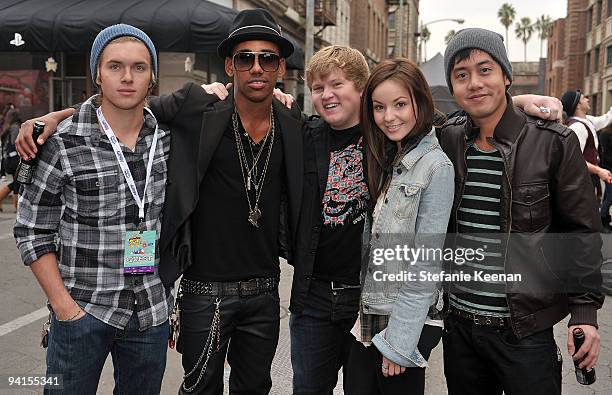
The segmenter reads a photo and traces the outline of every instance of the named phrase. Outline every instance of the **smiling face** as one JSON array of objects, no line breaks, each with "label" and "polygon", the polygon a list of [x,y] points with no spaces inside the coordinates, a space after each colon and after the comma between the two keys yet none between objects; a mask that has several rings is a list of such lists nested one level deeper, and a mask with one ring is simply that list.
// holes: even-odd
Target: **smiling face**
[{"label": "smiling face", "polygon": [[264,52],[274,54],[279,56],[280,52],[278,46],[272,42],[259,40],[251,40],[236,44],[232,51],[232,58],[226,58],[225,63],[225,70],[229,77],[233,77],[235,93],[237,100],[245,99],[250,102],[256,103],[260,103],[266,100],[272,100],[272,95],[277,79],[283,76],[285,72],[285,59],[280,58],[278,69],[274,71],[266,71],[261,67],[260,60],[261,55],[255,56],[254,62],[250,70],[242,71],[236,70],[234,66],[234,56],[240,52]]},{"label": "smiling face", "polygon": [[388,79],[378,85],[372,92],[372,104],[374,121],[378,127],[385,135],[390,140],[394,142],[400,142],[414,130],[418,114],[418,110],[414,104],[413,100],[413,96],[406,86],[400,81],[395,79]]},{"label": "smiling face", "polygon": [[97,82],[102,92],[102,100],[117,108],[124,110],[130,110],[142,105],[149,91],[152,81],[151,57],[147,48],[142,42],[135,40],[124,40],[108,44],[104,50],[100,59],[98,70]]},{"label": "smiling face", "polygon": [[354,126],[359,123],[361,94],[362,92],[358,90],[353,82],[347,79],[345,74],[340,68],[336,68],[325,76],[317,75],[313,76],[311,91],[313,104],[316,111],[333,129],[338,130],[346,129]]},{"label": "smiling face", "polygon": [[477,124],[481,120],[502,115],[506,107],[506,88],[510,83],[509,79],[505,76],[500,66],[488,53],[478,50],[472,50],[468,58],[456,62],[451,72],[451,81],[453,89],[453,95],[459,106],[463,108]]}]

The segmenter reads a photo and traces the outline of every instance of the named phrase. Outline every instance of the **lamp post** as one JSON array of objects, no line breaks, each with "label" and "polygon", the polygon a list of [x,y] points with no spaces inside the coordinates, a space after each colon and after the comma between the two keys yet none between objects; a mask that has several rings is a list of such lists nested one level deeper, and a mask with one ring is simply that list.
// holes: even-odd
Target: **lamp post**
[{"label": "lamp post", "polygon": [[427,26],[435,23],[448,21],[453,22],[460,24],[464,24],[465,20],[460,18],[442,18],[425,23],[421,22],[419,30],[420,31],[414,34],[419,37],[418,50],[418,57],[419,63],[422,63],[421,58],[421,54],[423,43],[423,39],[421,34]]},{"label": "lamp post", "polygon": [[[306,5],[305,48],[305,67],[309,64],[314,52],[314,10],[315,4],[314,0],[306,0]],[[311,93],[308,88],[304,85],[304,112],[310,115],[313,111],[311,97]]]}]

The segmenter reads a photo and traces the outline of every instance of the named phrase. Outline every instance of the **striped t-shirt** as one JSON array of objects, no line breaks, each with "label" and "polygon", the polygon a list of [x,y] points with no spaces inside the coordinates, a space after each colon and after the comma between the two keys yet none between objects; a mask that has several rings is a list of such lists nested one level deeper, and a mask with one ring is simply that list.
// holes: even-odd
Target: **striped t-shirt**
[{"label": "striped t-shirt", "polygon": [[457,213],[458,231],[457,248],[469,248],[474,249],[483,248],[485,259],[467,261],[461,265],[455,262],[453,266],[453,273],[461,271],[465,274],[472,274],[472,281],[453,282],[450,289],[450,305],[459,309],[476,314],[498,317],[509,317],[509,312],[506,299],[505,282],[501,281],[497,282],[474,281],[474,272],[478,271],[484,274],[504,274],[503,253],[501,243],[500,214],[500,205],[501,189],[504,166],[503,160],[498,150],[488,151],[481,150],[473,142],[468,148],[466,157],[467,169],[467,178],[463,195]]}]

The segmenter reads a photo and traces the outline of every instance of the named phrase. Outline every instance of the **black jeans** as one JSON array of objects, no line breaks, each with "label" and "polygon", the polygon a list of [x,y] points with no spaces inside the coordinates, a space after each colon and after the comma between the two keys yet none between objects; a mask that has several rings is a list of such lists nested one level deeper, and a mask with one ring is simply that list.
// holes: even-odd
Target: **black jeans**
[{"label": "black jeans", "polygon": [[501,329],[476,325],[467,320],[450,315],[445,322],[445,328],[443,337],[444,369],[449,395],[492,395],[505,393],[507,395],[550,395],[561,394],[561,354],[554,340],[552,328],[534,334],[518,340],[510,328]]},{"label": "black jeans", "polygon": [[332,290],[329,282],[312,280],[303,311],[298,314],[292,314],[290,318],[291,356],[293,372],[293,394],[314,394],[321,395],[332,394],[337,382],[339,369],[346,364],[352,345],[356,340],[350,332],[357,318],[360,292],[359,288]]},{"label": "black jeans", "polygon": [[[389,395],[393,394],[410,395],[424,395],[425,383],[425,368],[412,367],[407,369],[399,375],[384,377],[382,373],[382,355],[374,345],[366,347],[361,342],[355,342],[350,355],[350,360],[347,367],[344,390],[346,395]],[[439,342],[442,334],[442,327],[424,325],[417,347],[422,356],[427,360],[433,350]]]},{"label": "black jeans", "polygon": [[[272,361],[276,350],[279,335],[280,311],[280,303],[278,291],[253,296],[243,297],[234,296],[220,298],[220,331],[217,349],[217,336],[212,336],[213,348],[199,383],[190,394],[223,394],[223,384],[224,364],[226,357],[231,368],[229,383],[230,394],[268,394],[272,384],[270,373]],[[209,334],[214,313],[216,297],[188,294],[184,294],[181,304],[182,311],[180,322],[181,330],[177,348],[182,354],[182,363],[185,374],[196,370],[184,383],[187,389],[195,384],[207,359],[206,353],[203,353]],[[180,394],[188,394],[181,386]]]}]

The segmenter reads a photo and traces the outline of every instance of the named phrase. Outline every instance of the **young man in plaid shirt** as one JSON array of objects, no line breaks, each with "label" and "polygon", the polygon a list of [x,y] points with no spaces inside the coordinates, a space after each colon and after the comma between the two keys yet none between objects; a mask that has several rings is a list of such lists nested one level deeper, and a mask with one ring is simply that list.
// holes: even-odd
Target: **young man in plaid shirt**
[{"label": "young man in plaid shirt", "polygon": [[166,163],[170,147],[170,134],[145,107],[145,99],[155,82],[157,59],[154,45],[145,33],[131,26],[122,24],[106,28],[95,38],[91,53],[91,75],[101,94],[85,101],[70,119],[63,122],[38,155],[38,164],[31,184],[23,186],[14,233],[24,263],[30,267],[47,296],[53,315],[48,341],[47,374],[62,375],[65,394],[95,394],[101,371],[109,351],[113,359],[116,391],[123,393],[158,394],[165,368],[168,332],[168,319],[172,296],[169,288],[164,287],[157,273],[158,255],[156,247],[159,237],[167,171]]}]

